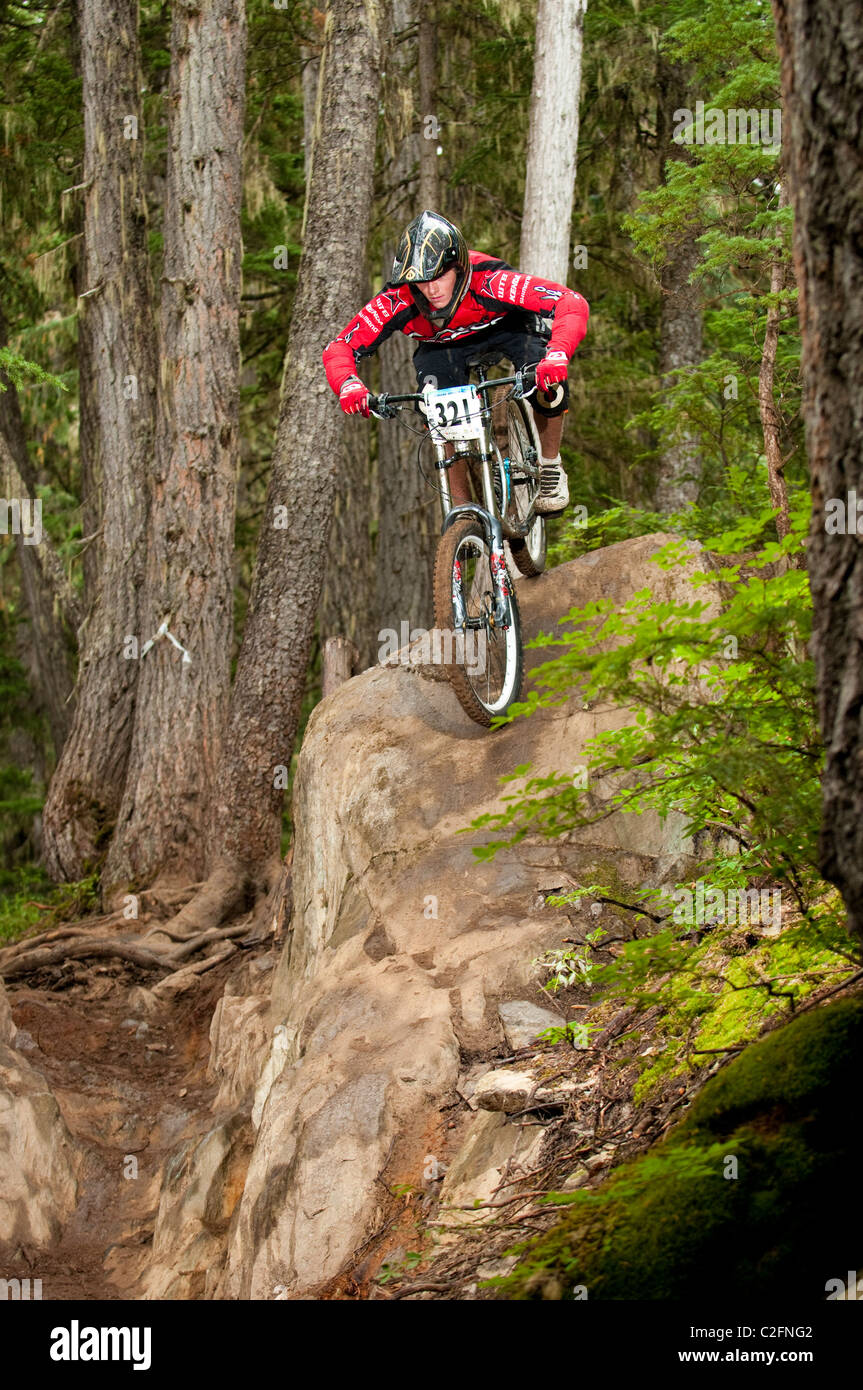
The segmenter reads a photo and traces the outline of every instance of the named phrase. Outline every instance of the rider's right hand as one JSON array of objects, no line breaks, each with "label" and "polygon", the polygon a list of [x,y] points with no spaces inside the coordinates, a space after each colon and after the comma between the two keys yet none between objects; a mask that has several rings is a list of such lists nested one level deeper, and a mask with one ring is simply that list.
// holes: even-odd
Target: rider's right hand
[{"label": "rider's right hand", "polygon": [[369,417],[369,391],[362,381],[356,376],[350,376],[343,384],[339,393],[339,402],[344,414],[360,414]]}]

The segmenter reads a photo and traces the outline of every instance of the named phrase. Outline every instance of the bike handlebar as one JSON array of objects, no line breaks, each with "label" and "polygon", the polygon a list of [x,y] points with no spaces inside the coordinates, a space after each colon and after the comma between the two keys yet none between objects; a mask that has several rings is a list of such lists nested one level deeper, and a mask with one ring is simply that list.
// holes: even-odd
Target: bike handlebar
[{"label": "bike handlebar", "polygon": [[[410,403],[415,404],[425,399],[423,392],[399,394],[382,393],[378,396],[369,395],[369,412],[379,418],[394,418],[397,413],[397,407],[403,407]],[[475,390],[483,392],[505,385],[515,385],[517,389],[513,394],[513,400],[526,395],[535,388],[535,369],[538,364],[527,364],[513,376],[509,377],[492,379],[476,384]]]}]

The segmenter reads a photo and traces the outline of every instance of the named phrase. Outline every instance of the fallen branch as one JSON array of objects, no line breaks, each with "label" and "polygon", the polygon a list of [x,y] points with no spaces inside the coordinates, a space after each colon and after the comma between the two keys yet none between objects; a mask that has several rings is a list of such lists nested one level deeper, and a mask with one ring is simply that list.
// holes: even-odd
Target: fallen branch
[{"label": "fallen branch", "polygon": [[485,1209],[497,1209],[538,1196],[544,1197],[549,1195],[547,1189],[534,1189],[516,1195],[498,1202],[478,1202],[473,1205],[442,1205],[439,1211],[463,1211],[470,1212]]},{"label": "fallen branch", "polygon": [[395,1290],[386,1296],[391,1299],[398,1299],[422,1292],[428,1292],[449,1291],[461,1287],[461,1281],[430,1281],[413,1285],[403,1289]]}]

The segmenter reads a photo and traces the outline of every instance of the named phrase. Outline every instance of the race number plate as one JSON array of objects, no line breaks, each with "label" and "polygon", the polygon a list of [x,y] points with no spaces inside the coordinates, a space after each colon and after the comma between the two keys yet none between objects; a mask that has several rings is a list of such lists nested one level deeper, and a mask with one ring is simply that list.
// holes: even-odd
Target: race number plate
[{"label": "race number plate", "polygon": [[423,407],[433,437],[453,441],[481,439],[483,435],[482,404],[476,389],[470,385],[439,389],[426,386],[423,392],[425,403]]}]

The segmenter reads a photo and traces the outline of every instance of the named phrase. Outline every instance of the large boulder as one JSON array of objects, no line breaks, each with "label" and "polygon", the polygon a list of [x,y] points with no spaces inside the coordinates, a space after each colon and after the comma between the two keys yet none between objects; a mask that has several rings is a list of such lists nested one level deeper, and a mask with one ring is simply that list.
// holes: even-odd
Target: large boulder
[{"label": "large boulder", "polygon": [[[573,928],[561,912],[545,907],[546,894],[574,882],[607,881],[621,887],[665,882],[680,873],[689,850],[680,819],[618,815],[552,842],[533,836],[481,863],[472,850],[491,837],[485,831],[462,833],[475,817],[504,807],[501,776],[527,762],[536,776],[580,767],[588,739],[629,719],[620,708],[586,708],[576,691],[569,702],[495,732],[484,731],[465,716],[439,669],[415,663],[373,668],[342,686],[315,709],[306,731],[295,784],[294,918],[290,937],[276,969],[268,1027],[274,1040],[252,1120],[259,1126],[245,1188],[234,1222],[221,1294],[230,1297],[300,1296],[335,1275],[383,1221],[387,1185],[420,1181],[428,1155],[441,1152],[441,1105],[452,1097],[462,1064],[506,1044],[498,1006],[513,999],[545,1005],[531,962]],[[650,562],[663,537],[643,537],[606,548],[517,586],[527,640],[573,608],[603,597],[621,605],[646,586],[661,600],[692,599],[687,577],[699,562],[667,572]],[[495,1132],[494,1169],[499,1160],[501,1118],[488,1118]],[[548,659],[548,653],[533,652],[528,663]]]}]

